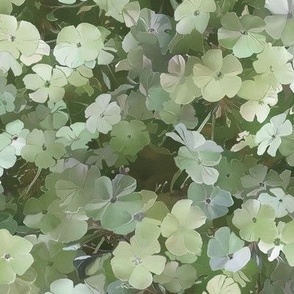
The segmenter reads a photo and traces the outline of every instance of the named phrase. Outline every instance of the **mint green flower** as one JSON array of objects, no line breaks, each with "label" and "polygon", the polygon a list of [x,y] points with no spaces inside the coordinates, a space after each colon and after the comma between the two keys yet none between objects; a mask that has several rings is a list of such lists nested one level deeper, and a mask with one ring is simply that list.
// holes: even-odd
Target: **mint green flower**
[{"label": "mint green flower", "polygon": [[17,236],[13,236],[5,229],[0,229],[0,238],[1,242],[0,251],[0,284],[9,284],[14,282],[16,278],[16,275],[23,275],[28,269],[32,264],[34,260],[30,252],[33,246],[29,241],[21,237]]},{"label": "mint green flower", "polygon": [[204,32],[208,24],[210,17],[210,12],[214,12],[216,9],[215,1],[211,0],[185,0],[176,8],[174,16],[176,21],[178,21],[177,26],[176,24],[176,29],[179,34],[190,34],[194,28],[201,33]]},{"label": "mint green flower", "polygon": [[45,64],[38,64],[31,67],[35,74],[30,74],[26,75],[23,79],[25,85],[27,89],[35,91],[29,94],[29,96],[32,100],[36,102],[43,103],[48,99],[53,102],[57,102],[61,100],[65,93],[64,87],[67,83],[66,77],[62,71],[49,65]]},{"label": "mint green flower", "polygon": [[134,236],[130,239],[130,243],[124,242],[126,241],[121,241],[113,252],[114,257],[110,261],[115,276],[119,279],[123,281],[128,281],[130,285],[137,289],[141,290],[145,289],[151,285],[153,280],[152,273],[159,275],[163,272],[166,261],[166,257],[159,255],[155,255],[160,252],[160,245],[157,240],[145,246],[139,244]]},{"label": "mint green flower", "polygon": [[39,45],[40,35],[36,27],[31,23],[26,21],[22,21],[18,23],[16,18],[14,16],[1,14],[0,17],[0,52],[3,51],[8,52],[15,58],[19,58],[21,54],[29,56],[35,53]]},{"label": "mint green flower", "polygon": [[202,58],[203,64],[197,62],[194,66],[194,81],[197,86],[201,88],[201,92],[204,99],[210,102],[215,102],[220,100],[226,96],[230,98],[234,97],[240,89],[242,84],[242,79],[238,76],[243,70],[242,65],[236,57],[232,55],[228,55],[223,58],[221,49],[211,49],[204,54]]}]

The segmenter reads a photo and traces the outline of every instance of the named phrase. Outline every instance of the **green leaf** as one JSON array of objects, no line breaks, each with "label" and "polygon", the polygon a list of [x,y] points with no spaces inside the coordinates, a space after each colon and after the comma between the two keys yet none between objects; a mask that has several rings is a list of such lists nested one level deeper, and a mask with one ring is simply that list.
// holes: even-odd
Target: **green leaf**
[{"label": "green leaf", "polygon": [[142,121],[136,120],[129,121],[131,122],[125,121],[121,121],[114,126],[111,132],[110,146],[116,151],[125,155],[135,155],[147,145],[150,143],[149,133],[146,130],[146,126]]}]

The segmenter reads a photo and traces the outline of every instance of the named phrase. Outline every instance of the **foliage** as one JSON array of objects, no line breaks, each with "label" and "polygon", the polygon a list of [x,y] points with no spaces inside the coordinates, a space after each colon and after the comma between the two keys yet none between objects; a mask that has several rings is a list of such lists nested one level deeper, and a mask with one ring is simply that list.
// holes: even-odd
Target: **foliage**
[{"label": "foliage", "polygon": [[204,294],[255,293],[294,293],[294,127],[294,0],[40,0],[1,0],[0,6],[0,292],[12,294],[64,293],[87,294],[135,294],[200,293]]}]

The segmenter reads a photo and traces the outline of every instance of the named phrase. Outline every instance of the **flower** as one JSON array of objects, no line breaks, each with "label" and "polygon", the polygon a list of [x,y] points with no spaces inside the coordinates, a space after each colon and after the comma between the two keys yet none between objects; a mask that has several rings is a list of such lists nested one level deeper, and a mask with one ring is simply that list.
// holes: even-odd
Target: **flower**
[{"label": "flower", "polygon": [[152,273],[159,275],[163,272],[166,261],[166,259],[164,256],[156,255],[155,254],[160,252],[160,243],[156,240],[146,246],[139,245],[134,235],[130,240],[130,243],[123,241],[120,242],[113,252],[114,257],[110,261],[115,276],[119,279],[123,281],[128,281],[130,285],[137,289],[144,290],[152,284]]},{"label": "flower", "polygon": [[53,53],[57,61],[62,65],[68,66],[70,68],[75,68],[80,66],[84,64],[90,63],[89,65],[93,63],[95,64],[95,61],[104,45],[101,33],[97,27],[91,24],[87,23],[80,23],[77,27],[71,26],[64,27],[59,33],[57,37],[56,45],[54,49]]},{"label": "flower", "polygon": [[211,49],[204,54],[202,58],[203,64],[197,63],[194,66],[194,81],[197,86],[201,88],[201,92],[204,99],[210,102],[215,102],[221,100],[224,96],[232,97],[236,95],[240,89],[242,84],[242,79],[237,75],[243,72],[242,66],[238,59],[232,55],[228,55],[223,58],[222,55],[222,51],[219,49]]},{"label": "flower", "polygon": [[67,83],[67,79],[62,71],[49,65],[45,64],[37,64],[32,67],[32,70],[37,74],[29,74],[24,77],[23,80],[27,89],[35,91],[29,94],[29,96],[32,100],[36,102],[43,103],[48,99],[53,102],[57,102],[61,100],[65,93],[64,87]]},{"label": "flower", "polygon": [[276,152],[282,142],[281,137],[288,136],[293,132],[293,128],[291,122],[288,120],[286,120],[286,114],[282,113],[271,118],[269,123],[265,124],[256,134],[255,141],[258,145],[257,154],[262,155],[267,150],[268,154],[274,157],[276,154]]},{"label": "flower", "polygon": [[30,252],[33,246],[29,241],[19,236],[12,236],[7,229],[0,229],[0,238],[1,242],[0,251],[0,273],[1,271],[0,280],[0,284],[9,284],[14,282],[16,278],[16,275],[23,275],[28,269],[32,264],[34,260]]},{"label": "flower", "polygon": [[174,16],[176,21],[179,21],[176,26],[176,29],[179,34],[190,34],[194,28],[201,33],[204,32],[208,24],[210,17],[210,12],[214,12],[216,9],[215,1],[211,0],[185,0],[176,8]]}]

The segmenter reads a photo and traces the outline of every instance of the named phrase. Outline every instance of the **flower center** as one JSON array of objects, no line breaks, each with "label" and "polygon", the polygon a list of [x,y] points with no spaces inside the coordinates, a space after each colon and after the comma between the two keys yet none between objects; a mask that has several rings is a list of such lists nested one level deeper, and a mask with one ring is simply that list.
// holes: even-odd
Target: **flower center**
[{"label": "flower center", "polygon": [[254,218],[252,218],[252,222],[255,223],[257,222],[257,220],[254,216]]},{"label": "flower center", "polygon": [[221,71],[217,72],[215,75],[215,79],[217,80],[221,79],[223,75]]},{"label": "flower center", "polygon": [[45,85],[44,86],[48,88],[49,86],[50,88],[50,81],[46,80],[45,83]]},{"label": "flower center", "polygon": [[6,253],[4,256],[5,259],[8,260],[12,257],[11,256],[9,253]]},{"label": "flower center", "polygon": [[147,31],[150,33],[152,33],[156,31],[152,28],[151,28]]},{"label": "flower center", "polygon": [[77,48],[80,48],[81,47],[81,43],[79,42],[76,44]]},{"label": "flower center", "polygon": [[243,35],[248,35],[248,32],[244,30],[242,30],[239,32]]},{"label": "flower center", "polygon": [[281,240],[278,238],[276,238],[274,242],[275,247],[276,246],[279,246],[281,244]]},{"label": "flower center", "polygon": [[136,256],[135,256],[132,262],[137,266],[138,265],[142,263],[142,259],[140,257]]},{"label": "flower center", "polygon": [[117,198],[116,197],[112,197],[110,201],[111,203],[115,203],[117,200]]},{"label": "flower center", "polygon": [[211,199],[209,198],[207,198],[206,201],[207,204],[210,204],[211,203]]},{"label": "flower center", "polygon": [[198,16],[200,13],[199,9],[198,11],[197,9],[194,13],[194,16]]},{"label": "flower center", "polygon": [[134,215],[134,219],[139,222],[140,222],[144,219],[145,215],[144,212],[139,212]]}]

